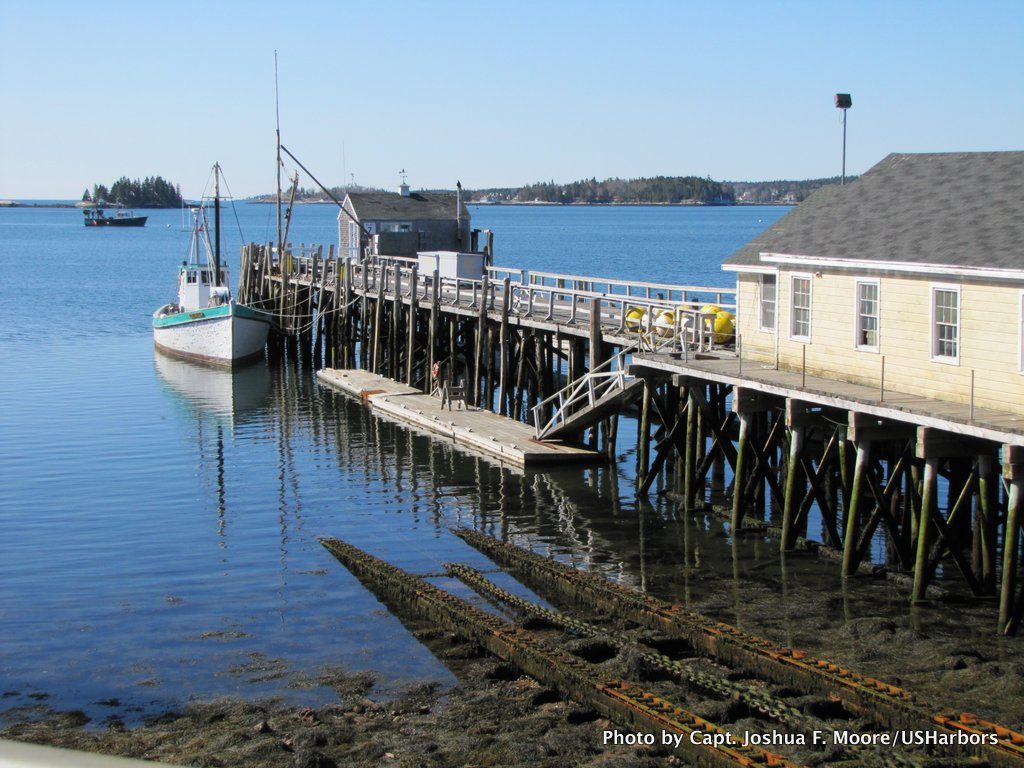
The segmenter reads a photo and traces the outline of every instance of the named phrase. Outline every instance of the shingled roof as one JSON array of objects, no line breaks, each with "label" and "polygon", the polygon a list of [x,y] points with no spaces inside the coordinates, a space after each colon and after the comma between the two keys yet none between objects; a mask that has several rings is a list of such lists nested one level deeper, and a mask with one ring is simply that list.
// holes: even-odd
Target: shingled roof
[{"label": "shingled roof", "polygon": [[[405,196],[395,193],[349,193],[347,197],[355,213],[361,221],[420,220],[453,220],[457,219],[455,194],[415,192]],[[468,219],[468,212],[463,202],[462,207],[462,219]]]},{"label": "shingled roof", "polygon": [[724,265],[731,271],[761,264],[760,253],[929,265],[1024,270],[1024,152],[981,152],[977,153],[891,154],[856,180],[844,186],[829,186],[821,189],[727,259]]}]

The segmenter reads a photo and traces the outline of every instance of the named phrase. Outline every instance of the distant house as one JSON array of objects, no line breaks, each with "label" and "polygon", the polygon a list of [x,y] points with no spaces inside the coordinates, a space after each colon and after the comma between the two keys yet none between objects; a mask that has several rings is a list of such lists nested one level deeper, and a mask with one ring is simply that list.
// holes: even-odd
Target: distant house
[{"label": "distant house", "polygon": [[339,252],[357,260],[369,246],[372,253],[382,255],[413,256],[419,251],[467,251],[472,248],[469,212],[459,194],[412,192],[403,182],[400,193],[348,193],[338,217]]},{"label": "distant house", "polygon": [[1024,152],[989,153],[891,154],[853,183],[822,188],[727,260],[723,269],[737,273],[738,328],[743,356],[788,369],[800,369],[806,359],[807,372],[844,381],[879,385],[883,368],[886,389],[965,404],[972,395],[977,406],[1024,414]]}]

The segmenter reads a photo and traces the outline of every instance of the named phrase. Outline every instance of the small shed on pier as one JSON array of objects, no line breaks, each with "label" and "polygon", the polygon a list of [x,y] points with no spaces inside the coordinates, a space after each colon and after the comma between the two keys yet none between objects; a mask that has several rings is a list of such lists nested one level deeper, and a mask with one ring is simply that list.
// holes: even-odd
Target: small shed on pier
[{"label": "small shed on pier", "polygon": [[402,183],[400,193],[376,192],[352,192],[347,194],[338,215],[339,253],[346,254],[352,259],[360,258],[368,246],[373,254],[414,257],[418,251],[467,251],[472,248],[469,212],[459,193],[411,192],[407,184]]},{"label": "small shed on pier", "polygon": [[874,385],[931,398],[1024,414],[1024,152],[987,152],[979,153],[891,154],[851,184],[824,187],[726,260],[724,269],[737,274],[738,330],[744,358],[844,381]]}]

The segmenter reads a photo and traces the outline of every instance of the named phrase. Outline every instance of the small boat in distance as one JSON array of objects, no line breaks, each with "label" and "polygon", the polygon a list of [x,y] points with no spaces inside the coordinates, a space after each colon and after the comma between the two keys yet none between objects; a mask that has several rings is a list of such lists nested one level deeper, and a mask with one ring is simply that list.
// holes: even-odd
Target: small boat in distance
[{"label": "small boat in distance", "polygon": [[118,227],[143,227],[149,216],[137,216],[131,211],[119,209],[113,216],[107,214],[102,206],[95,206],[83,210],[85,227],[111,226]]},{"label": "small boat in distance", "polygon": [[211,245],[204,207],[193,209],[194,222],[189,257],[179,268],[177,301],[166,304],[154,312],[152,321],[155,347],[161,352],[175,357],[224,366],[236,366],[262,358],[272,318],[269,314],[235,302],[230,292],[227,268],[221,265],[219,228],[220,212],[219,187],[220,166],[215,164],[214,227],[214,243]]}]

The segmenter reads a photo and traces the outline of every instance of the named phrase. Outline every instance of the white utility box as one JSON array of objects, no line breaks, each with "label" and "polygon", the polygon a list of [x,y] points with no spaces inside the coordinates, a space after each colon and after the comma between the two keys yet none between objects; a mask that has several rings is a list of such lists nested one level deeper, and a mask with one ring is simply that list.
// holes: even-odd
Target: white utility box
[{"label": "white utility box", "polygon": [[441,278],[473,279],[477,280],[481,279],[484,273],[484,262],[485,254],[450,251],[434,251],[430,252],[417,252],[419,276],[431,276],[436,269]]}]

